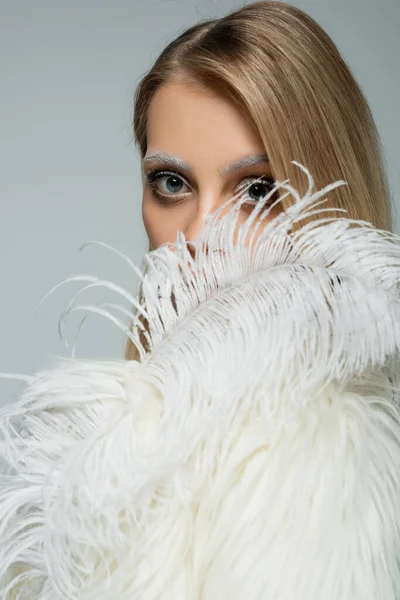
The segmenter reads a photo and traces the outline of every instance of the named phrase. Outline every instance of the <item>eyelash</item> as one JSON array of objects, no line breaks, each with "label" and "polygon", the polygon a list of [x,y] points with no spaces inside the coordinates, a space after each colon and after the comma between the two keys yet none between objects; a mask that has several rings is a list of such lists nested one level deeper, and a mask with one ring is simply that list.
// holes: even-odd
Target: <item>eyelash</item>
[{"label": "eyelash", "polygon": [[[154,169],[148,173],[146,177],[148,185],[151,189],[152,195],[159,201],[164,204],[173,204],[180,201],[176,199],[170,200],[174,196],[179,197],[189,192],[167,195],[159,192],[156,187],[157,182],[160,178],[165,177],[172,176],[176,177],[190,187],[184,178],[176,171],[158,169]],[[257,183],[265,184],[272,188],[275,183],[274,179],[263,176],[248,176],[243,179],[248,180],[255,179]],[[253,208],[257,203],[255,199],[254,201],[244,202],[241,205]],[[272,203],[275,199],[276,193],[270,198],[269,203]],[[247,187],[248,192],[251,186]]]}]

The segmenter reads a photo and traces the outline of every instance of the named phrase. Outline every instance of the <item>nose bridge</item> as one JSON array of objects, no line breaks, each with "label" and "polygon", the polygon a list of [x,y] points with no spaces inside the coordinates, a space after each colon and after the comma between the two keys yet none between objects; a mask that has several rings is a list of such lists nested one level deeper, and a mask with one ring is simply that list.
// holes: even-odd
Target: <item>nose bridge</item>
[{"label": "nose bridge", "polygon": [[207,216],[214,212],[220,206],[220,201],[216,194],[211,192],[206,192],[199,195],[194,204],[193,209],[187,221],[184,232],[187,241],[196,241],[202,226]]}]

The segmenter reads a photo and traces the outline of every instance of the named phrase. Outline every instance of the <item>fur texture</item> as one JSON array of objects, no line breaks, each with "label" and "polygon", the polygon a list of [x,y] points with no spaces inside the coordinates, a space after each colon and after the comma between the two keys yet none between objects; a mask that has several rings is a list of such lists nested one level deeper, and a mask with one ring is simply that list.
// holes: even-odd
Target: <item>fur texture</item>
[{"label": "fur texture", "polygon": [[[267,225],[255,243],[244,245],[252,221],[269,213],[261,204],[240,227],[236,245],[232,242],[241,199],[220,219],[218,210],[205,224],[199,237],[197,257],[193,260],[180,233],[173,247],[166,245],[146,255],[141,269],[131,265],[142,282],[143,302],[114,284],[82,276],[89,286],[105,285],[135,305],[132,331],[109,308],[126,315],[128,310],[113,304],[94,307],[70,303],[61,320],[76,309],[102,313],[125,331],[140,350],[140,361],[96,361],[72,357],[27,377],[20,400],[0,412],[0,456],[7,464],[0,487],[0,591],[4,600],[18,597],[43,600],[398,600],[400,596],[400,414],[398,398],[400,327],[400,243],[397,237],[343,217],[304,225],[293,234],[293,225],[322,209],[320,199],[341,181],[315,193],[311,174],[299,164],[309,178],[309,192],[301,199],[286,180],[277,185],[297,197],[294,206]],[[138,312],[149,320],[148,352],[140,345]]]}]

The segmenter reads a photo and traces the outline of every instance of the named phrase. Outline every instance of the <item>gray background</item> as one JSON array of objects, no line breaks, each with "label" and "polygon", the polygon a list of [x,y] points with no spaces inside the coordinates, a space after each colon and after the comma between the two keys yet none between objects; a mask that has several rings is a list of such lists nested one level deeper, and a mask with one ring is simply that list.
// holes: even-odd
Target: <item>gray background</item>
[{"label": "gray background", "polygon": [[[40,300],[51,287],[71,275],[86,273],[111,280],[136,291],[137,283],[128,266],[111,252],[101,247],[90,246],[80,253],[78,248],[86,241],[99,240],[129,255],[137,265],[148,245],[141,217],[141,186],[138,154],[131,140],[132,98],[137,82],[169,40],[199,19],[220,16],[244,4],[230,0],[203,1],[199,0],[0,0],[0,261],[1,266],[0,327],[0,371],[26,373],[45,367],[57,356],[68,356],[70,351],[58,337],[57,320],[73,294],[83,285],[72,281],[48,297],[35,319],[33,313]],[[369,100],[383,140],[396,211],[400,208],[399,114],[400,0],[297,0],[292,2],[315,18],[333,38]],[[125,338],[105,317],[91,315],[81,330],[76,357],[122,358]],[[0,381],[0,405],[14,398],[19,384]],[[80,298],[84,303],[117,299],[113,293],[90,290]],[[75,313],[68,319],[66,333],[72,338],[83,313]]]}]

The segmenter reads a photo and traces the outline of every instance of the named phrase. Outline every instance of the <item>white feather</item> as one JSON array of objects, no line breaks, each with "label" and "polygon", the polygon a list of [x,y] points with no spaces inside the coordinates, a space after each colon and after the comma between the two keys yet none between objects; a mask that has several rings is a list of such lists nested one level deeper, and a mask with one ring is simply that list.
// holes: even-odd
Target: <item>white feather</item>
[{"label": "white feather", "polygon": [[[0,457],[9,465],[0,487],[0,591],[4,600],[16,597],[46,600],[244,600],[398,600],[400,593],[400,516],[400,432],[398,390],[400,240],[396,236],[344,217],[314,221],[294,231],[294,225],[324,211],[322,198],[341,181],[313,193],[313,179],[305,167],[298,165],[309,177],[309,190],[302,199],[287,181],[278,185],[297,199],[291,208],[266,224],[258,239],[246,247],[251,224],[269,216],[261,204],[239,228],[237,242],[233,244],[241,198],[223,218],[218,210],[205,223],[198,239],[196,257],[192,259],[183,234],[178,234],[175,245],[166,245],[146,254],[141,270],[124,257],[142,283],[143,304],[120,286],[88,276],[77,276],[84,282],[109,288],[133,304],[149,320],[149,353],[140,343],[136,310],[132,315],[136,326],[129,334],[140,351],[141,361],[98,361],[73,358],[61,360],[27,378],[20,400],[0,411]],[[108,309],[128,314],[125,308],[110,302],[101,307],[74,305],[78,291],[62,316],[63,321],[72,311],[98,312],[127,332],[127,326]]]}]

